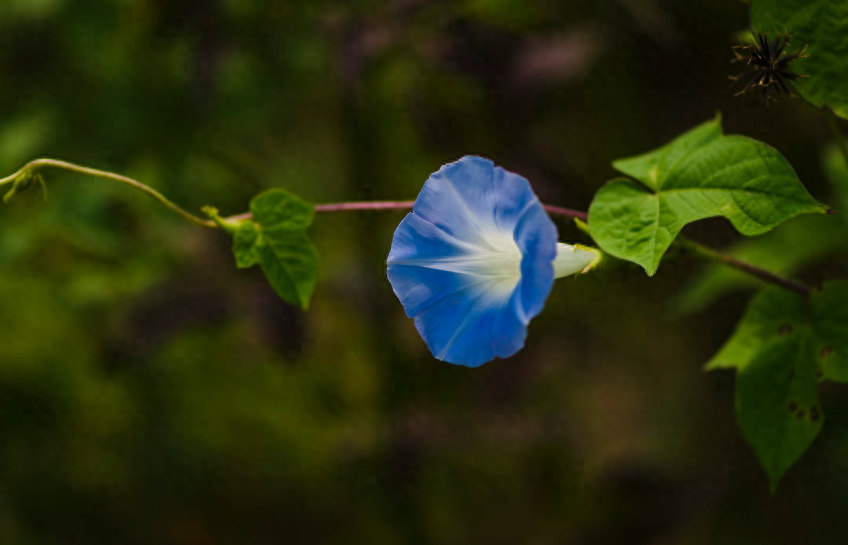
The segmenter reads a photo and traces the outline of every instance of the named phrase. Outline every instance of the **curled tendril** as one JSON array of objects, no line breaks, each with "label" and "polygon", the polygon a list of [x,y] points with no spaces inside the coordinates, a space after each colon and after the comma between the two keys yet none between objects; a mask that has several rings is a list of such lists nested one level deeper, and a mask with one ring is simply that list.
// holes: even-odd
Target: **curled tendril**
[{"label": "curled tendril", "polygon": [[41,187],[44,202],[47,202],[48,196],[48,192],[45,180],[40,173],[28,169],[21,172],[15,179],[11,190],[4,195],[3,199],[4,203],[8,203],[14,196],[27,190],[36,184]]}]

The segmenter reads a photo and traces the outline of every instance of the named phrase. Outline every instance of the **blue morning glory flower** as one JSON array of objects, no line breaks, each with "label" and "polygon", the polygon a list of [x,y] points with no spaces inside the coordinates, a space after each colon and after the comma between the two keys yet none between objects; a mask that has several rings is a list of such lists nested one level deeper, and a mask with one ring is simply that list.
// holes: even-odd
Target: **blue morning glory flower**
[{"label": "blue morning glory flower", "polygon": [[496,166],[486,158],[468,156],[444,166],[427,180],[414,205],[395,232],[388,260],[388,277],[408,316],[414,319],[415,326],[435,357],[454,364],[476,367],[497,357],[507,358],[523,348],[528,322],[541,311],[556,278],[580,272],[591,265],[598,257],[597,252],[557,243],[559,233],[525,178]]}]

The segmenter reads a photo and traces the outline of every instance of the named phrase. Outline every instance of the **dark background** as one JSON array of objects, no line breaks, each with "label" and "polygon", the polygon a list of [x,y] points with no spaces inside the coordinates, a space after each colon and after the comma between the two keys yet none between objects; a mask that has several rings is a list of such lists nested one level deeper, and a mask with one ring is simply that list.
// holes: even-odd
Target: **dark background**
[{"label": "dark background", "polygon": [[[732,372],[702,373],[701,367],[731,333],[751,293],[735,291],[692,315],[675,312],[673,300],[703,265],[685,258],[666,262],[653,280],[629,266],[559,281],[519,355],[471,370],[434,361],[396,299],[385,276],[385,258],[401,212],[321,215],[310,232],[322,255],[321,276],[310,311],[305,313],[277,299],[258,270],[237,271],[225,235],[187,225],[144,195],[102,180],[49,170],[50,202],[44,206],[33,191],[0,208],[0,544],[574,544],[843,544],[848,542],[848,404],[843,387],[822,388],[827,423],[820,437],[771,497],[763,471],[735,425]],[[737,0],[290,0],[2,0],[0,7],[0,178],[42,155],[124,173],[155,187],[192,212],[209,203],[229,214],[244,212],[251,197],[267,187],[285,187],[314,202],[414,198],[430,172],[464,154],[480,154],[529,178],[544,202],[586,210],[597,188],[614,175],[611,160],[649,150],[722,111],[726,130],[760,139],[784,152],[816,199],[833,202],[820,157],[831,139],[825,117],[798,99],[765,106],[753,97],[733,98],[731,48],[748,24],[747,5]],[[715,247],[739,239],[725,220],[707,220],[687,230],[692,237]],[[848,276],[844,258],[817,261],[800,275],[809,282]],[[559,222],[562,240],[586,241],[569,222]]]}]

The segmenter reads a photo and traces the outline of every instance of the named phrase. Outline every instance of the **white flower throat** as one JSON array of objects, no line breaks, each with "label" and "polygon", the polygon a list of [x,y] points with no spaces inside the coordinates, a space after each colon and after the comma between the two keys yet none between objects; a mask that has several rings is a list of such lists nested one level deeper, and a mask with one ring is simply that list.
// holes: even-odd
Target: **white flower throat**
[{"label": "white flower throat", "polygon": [[[485,247],[481,245],[465,245],[466,253],[449,257],[430,259],[420,258],[395,262],[399,264],[414,265],[439,270],[485,277],[507,290],[514,289],[521,277],[522,252],[511,235],[489,234],[485,239]],[[568,244],[557,243],[557,256],[552,263],[556,278],[572,275],[582,271],[596,259],[596,254]]]}]

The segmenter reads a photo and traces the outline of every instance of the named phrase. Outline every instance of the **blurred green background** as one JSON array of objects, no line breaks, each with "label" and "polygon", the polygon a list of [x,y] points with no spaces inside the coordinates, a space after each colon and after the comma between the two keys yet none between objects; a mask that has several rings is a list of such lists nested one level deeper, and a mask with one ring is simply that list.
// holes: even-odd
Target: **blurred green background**
[{"label": "blurred green background", "polygon": [[[848,399],[840,386],[822,389],[827,422],[820,437],[771,498],[764,473],[734,423],[732,372],[702,373],[701,367],[731,333],[752,291],[743,290],[681,306],[679,296],[704,266],[685,257],[664,263],[654,280],[632,266],[559,281],[519,355],[471,370],[435,361],[405,316],[385,277],[385,258],[401,212],[318,216],[311,233],[322,255],[321,280],[308,313],[279,301],[257,270],[237,271],[225,235],[189,226],[145,196],[100,180],[49,170],[50,201],[45,206],[33,191],[0,208],[0,544],[567,544],[843,544],[848,542]],[[733,96],[731,47],[748,24],[747,5],[737,0],[3,0],[0,9],[0,178],[36,156],[52,156],[137,177],[193,212],[210,203],[228,214],[244,212],[251,197],[267,187],[285,187],[314,202],[414,198],[429,173],[464,154],[481,154],[529,178],[544,202],[586,210],[596,189],[614,175],[610,161],[652,149],[721,111],[727,131],[761,139],[784,152],[816,199],[840,208],[822,158],[831,141],[826,118],[799,100],[771,104]],[[848,276],[843,243],[803,259],[800,277],[811,283]],[[686,230],[691,237],[718,248],[739,239],[725,220],[707,220]],[[762,258],[775,260],[815,245],[817,229],[790,225],[794,232]],[[586,241],[570,223],[559,222],[563,240]]]}]

